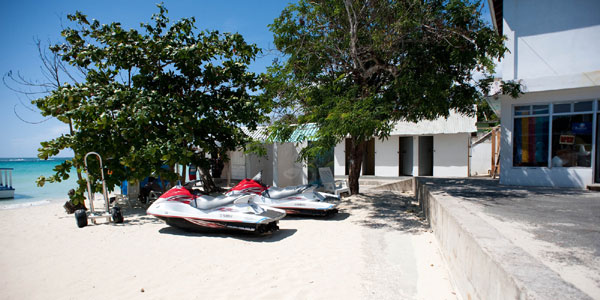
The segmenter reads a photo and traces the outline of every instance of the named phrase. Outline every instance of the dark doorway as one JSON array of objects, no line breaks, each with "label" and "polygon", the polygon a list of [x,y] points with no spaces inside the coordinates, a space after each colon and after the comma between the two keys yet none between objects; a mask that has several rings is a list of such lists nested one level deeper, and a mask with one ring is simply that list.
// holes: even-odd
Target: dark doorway
[{"label": "dark doorway", "polygon": [[433,136],[419,136],[419,172],[418,176],[433,176]]},{"label": "dark doorway", "polygon": [[370,140],[366,142],[366,147],[363,158],[362,173],[362,175],[375,175],[375,141],[374,139],[370,139]]},{"label": "dark doorway", "polygon": [[398,176],[412,176],[413,164],[413,137],[399,137],[399,148],[398,152],[399,156],[399,171]]}]

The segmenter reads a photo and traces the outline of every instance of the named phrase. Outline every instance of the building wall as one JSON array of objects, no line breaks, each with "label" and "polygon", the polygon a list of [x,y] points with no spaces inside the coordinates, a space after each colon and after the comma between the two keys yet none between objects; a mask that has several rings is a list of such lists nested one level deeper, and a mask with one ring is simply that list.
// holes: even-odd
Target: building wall
[{"label": "building wall", "polygon": [[[440,177],[467,177],[467,157],[469,133],[458,133],[456,134],[439,134],[433,136],[434,152],[433,158],[434,170],[433,176]],[[398,176],[399,166],[399,136],[393,134],[389,139],[382,141],[376,141],[375,166],[375,176],[390,177],[394,177]],[[345,173],[345,149],[344,142],[337,144],[334,151],[335,164],[334,170],[335,176],[343,176]],[[413,136],[412,149],[412,174],[419,174],[419,147],[418,136]]]},{"label": "building wall", "polygon": [[399,170],[399,156],[398,152],[399,148],[399,136],[391,136],[387,139],[383,140],[375,139],[375,176],[382,176],[387,177],[398,176]]},{"label": "building wall", "polygon": [[[514,105],[536,104],[565,101],[597,99],[600,95],[600,86],[595,87],[541,92],[526,93],[516,100],[506,96],[501,99],[503,113],[501,119],[502,125],[500,159],[501,164],[500,179],[500,184],[515,185],[548,186],[584,188],[589,184],[593,183],[593,167],[595,164],[595,155],[592,154],[592,163],[590,168],[577,167],[572,168],[526,167],[513,167],[513,130],[514,124],[513,109]],[[596,149],[591,152],[595,153]]]},{"label": "building wall", "polygon": [[345,174],[345,141],[341,141],[343,142],[337,144],[334,149],[334,176],[344,176]]},{"label": "building wall", "polygon": [[471,161],[470,170],[471,176],[483,175],[487,175],[491,169],[491,165],[492,147],[491,138],[485,141],[473,146],[471,149]]},{"label": "building wall", "polygon": [[467,177],[468,175],[467,169],[468,161],[468,140],[471,136],[467,133],[463,133],[461,134],[455,134],[435,135],[433,143],[434,144],[433,163],[433,177]]},{"label": "building wall", "polygon": [[600,81],[600,56],[598,52],[600,48],[600,1],[594,0],[567,1],[561,0],[547,0],[542,4],[537,1],[503,0],[503,32],[508,38],[505,44],[509,49],[502,62],[502,76],[504,80],[523,80],[526,90],[530,92],[592,86],[598,85]]},{"label": "building wall", "polygon": [[[241,150],[239,151],[230,151],[229,154],[231,170],[231,178],[239,180],[246,178],[246,160],[244,152]],[[222,175],[222,178],[226,178],[226,171],[225,169]]]},{"label": "building wall", "polygon": [[305,184],[307,180],[307,172],[303,162],[297,162],[302,145],[297,146],[293,143],[277,143],[275,147],[274,153],[276,153],[274,164],[274,168],[276,168],[276,174],[272,177],[274,178],[273,183],[274,186],[282,187]]},{"label": "building wall", "polygon": [[447,118],[440,117],[440,118],[433,120],[423,120],[416,123],[412,122],[397,122],[390,134],[391,135],[409,136],[420,135],[449,134],[469,132],[473,132],[477,131],[476,124],[476,116],[467,116],[451,111]]},{"label": "building wall", "polygon": [[260,156],[253,154],[246,154],[246,178],[251,178],[257,174],[258,172],[262,171],[262,182],[268,185],[273,185],[273,144],[269,145],[264,145],[267,151],[267,156]]},{"label": "building wall", "polygon": [[518,185],[550,186],[583,188],[593,182],[593,169],[596,151],[594,142],[591,167],[513,167],[514,105],[541,104],[564,101],[599,99],[600,95],[600,35],[600,1],[594,0],[567,1],[557,0],[546,0],[541,6],[539,2],[533,1],[505,0],[503,4],[503,30],[508,39],[505,44],[509,51],[501,63],[501,72],[503,80],[520,80],[526,93],[517,99],[501,96],[501,115],[502,133],[500,156],[501,168],[500,183],[505,184]]}]

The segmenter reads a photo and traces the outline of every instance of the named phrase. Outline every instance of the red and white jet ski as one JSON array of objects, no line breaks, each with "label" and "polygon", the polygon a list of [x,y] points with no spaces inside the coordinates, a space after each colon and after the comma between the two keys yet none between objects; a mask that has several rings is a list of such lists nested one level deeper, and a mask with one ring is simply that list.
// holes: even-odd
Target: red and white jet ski
[{"label": "red and white jet ski", "polygon": [[273,187],[268,187],[261,182],[261,173],[258,173],[253,179],[245,179],[228,191],[226,195],[255,194],[259,196],[253,200],[258,204],[284,210],[288,215],[329,216],[338,213],[338,203],[333,202],[340,199],[336,195],[315,191],[317,185],[310,185],[290,186],[285,188]]},{"label": "red and white jet ski", "polygon": [[285,211],[270,207],[263,207],[254,203],[253,198],[259,198],[251,194],[243,194],[213,197],[204,195],[200,196],[194,195],[187,189],[177,185],[162,195],[147,209],[147,213],[165,221],[168,225],[186,230],[197,231],[229,230],[250,232],[258,234],[267,234],[279,230],[278,221],[286,216]]}]

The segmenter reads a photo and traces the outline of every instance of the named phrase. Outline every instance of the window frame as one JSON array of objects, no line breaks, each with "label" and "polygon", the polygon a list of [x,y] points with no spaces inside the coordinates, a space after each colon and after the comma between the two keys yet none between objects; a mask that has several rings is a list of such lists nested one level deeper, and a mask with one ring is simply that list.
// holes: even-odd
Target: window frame
[{"label": "window frame", "polygon": [[[534,102],[514,104],[511,107],[512,122],[511,123],[512,128],[511,151],[513,151],[511,158],[511,168],[544,168],[553,169],[552,162],[553,126],[554,116],[583,115],[586,114],[592,114],[592,154],[590,167],[575,166],[567,167],[556,167],[563,169],[594,169],[597,148],[596,150],[597,123],[598,109],[600,106],[600,99],[596,98],[592,99],[568,100],[548,102]],[[518,119],[533,117],[547,117],[549,118],[548,133],[548,143],[547,147],[548,157],[546,166],[515,166],[514,155],[514,146],[516,133],[514,132],[515,120]],[[588,102],[588,101],[592,102],[592,109],[588,111],[583,111],[575,112],[575,103]],[[570,104],[570,112],[564,112],[554,113],[554,105]],[[542,114],[534,114],[533,106],[542,106],[547,104],[548,108],[548,113]],[[516,115],[516,107],[529,106],[529,114]]]}]

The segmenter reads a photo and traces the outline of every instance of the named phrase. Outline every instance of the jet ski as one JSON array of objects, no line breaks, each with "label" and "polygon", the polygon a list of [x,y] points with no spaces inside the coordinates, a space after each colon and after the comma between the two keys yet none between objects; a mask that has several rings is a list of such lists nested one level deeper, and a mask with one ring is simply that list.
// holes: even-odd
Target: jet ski
[{"label": "jet ski", "polygon": [[225,195],[214,197],[203,195],[194,195],[186,187],[176,186],[160,196],[147,210],[147,214],[165,221],[167,225],[190,231],[213,231],[217,230],[234,231],[241,231],[255,233],[260,235],[272,233],[278,230],[278,221],[286,215],[285,211],[271,207],[264,207],[257,204],[252,200],[258,196],[251,194]]},{"label": "jet ski", "polygon": [[261,172],[251,179],[245,179],[228,191],[226,195],[256,194],[258,196],[253,200],[258,204],[280,209],[285,210],[286,214],[293,215],[322,216],[329,216],[338,213],[336,200],[340,198],[335,195],[316,191],[317,185],[307,185],[291,186],[284,188],[266,186],[261,181]]}]

